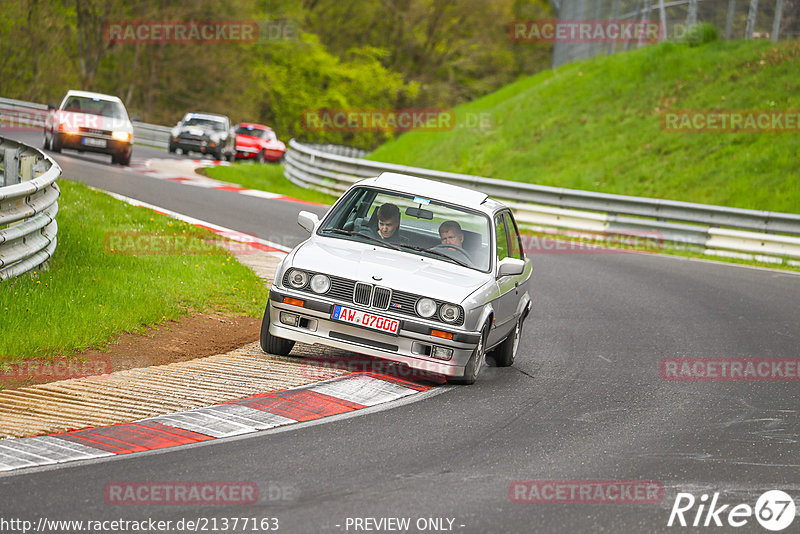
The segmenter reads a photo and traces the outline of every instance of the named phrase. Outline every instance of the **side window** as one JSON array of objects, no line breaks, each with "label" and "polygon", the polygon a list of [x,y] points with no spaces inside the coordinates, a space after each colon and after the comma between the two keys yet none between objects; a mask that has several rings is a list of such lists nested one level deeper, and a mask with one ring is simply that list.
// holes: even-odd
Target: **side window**
[{"label": "side window", "polygon": [[503,214],[499,214],[495,217],[496,235],[496,242],[497,262],[509,256],[508,243],[506,229]]},{"label": "side window", "polygon": [[506,212],[505,216],[510,246],[509,256],[524,260],[523,251],[520,236],[515,221],[511,212]]}]

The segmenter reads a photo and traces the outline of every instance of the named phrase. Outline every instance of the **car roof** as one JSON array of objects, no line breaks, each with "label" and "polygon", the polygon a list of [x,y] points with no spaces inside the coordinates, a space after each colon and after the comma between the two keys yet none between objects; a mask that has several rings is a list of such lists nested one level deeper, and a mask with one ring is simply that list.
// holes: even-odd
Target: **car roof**
[{"label": "car roof", "polygon": [[250,127],[262,129],[270,131],[272,130],[272,128],[268,126],[256,123],[242,122],[237,124],[237,126],[242,127]]},{"label": "car roof", "polygon": [[470,189],[441,182],[393,172],[385,172],[376,177],[359,181],[357,185],[375,186],[396,191],[438,200],[485,211],[493,211],[497,203],[489,199],[487,194]]},{"label": "car roof", "polygon": [[75,96],[87,98],[94,98],[122,103],[121,98],[111,95],[103,94],[99,93],[83,91],[75,90],[69,90],[64,98],[71,96]]},{"label": "car roof", "polygon": [[227,119],[227,117],[223,115],[201,112],[190,112],[185,115],[184,119],[192,118],[211,119],[218,120],[223,119]]}]

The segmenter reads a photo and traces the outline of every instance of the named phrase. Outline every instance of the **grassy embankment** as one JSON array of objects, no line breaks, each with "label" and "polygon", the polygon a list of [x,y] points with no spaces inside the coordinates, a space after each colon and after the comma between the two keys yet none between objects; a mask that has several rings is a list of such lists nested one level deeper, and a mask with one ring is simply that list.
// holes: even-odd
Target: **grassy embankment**
[{"label": "grassy embankment", "polygon": [[800,145],[797,133],[673,133],[662,130],[662,112],[684,110],[800,110],[800,41],[782,42],[714,42],[696,48],[673,42],[580,62],[528,77],[457,109],[462,120],[469,114],[488,120],[488,129],[459,128],[446,132],[410,132],[378,148],[369,159],[552,186],[782,212],[800,213]]},{"label": "grassy embankment", "polygon": [[[217,312],[260,317],[268,291],[250,269],[238,263],[230,254],[206,241],[216,239],[214,234],[145,209],[132,206],[78,183],[60,180],[58,247],[49,268],[0,283],[0,363],[22,359],[69,355],[90,347],[102,347],[122,332],[141,332],[146,327],[195,312]],[[161,253],[168,247],[181,253]]]}]

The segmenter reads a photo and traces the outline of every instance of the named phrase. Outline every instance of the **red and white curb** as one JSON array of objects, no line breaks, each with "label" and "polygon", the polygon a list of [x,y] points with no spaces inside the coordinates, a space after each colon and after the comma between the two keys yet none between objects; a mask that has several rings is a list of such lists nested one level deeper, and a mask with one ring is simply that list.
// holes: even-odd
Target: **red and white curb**
[{"label": "red and white curb", "polygon": [[146,208],[158,213],[174,218],[195,226],[209,230],[222,237],[235,241],[248,244],[251,247],[265,252],[276,257],[282,258],[292,249],[283,245],[262,239],[255,236],[221,226],[170,210],[115,193],[101,190],[116,199],[117,199],[134,206]]},{"label": "red and white curb", "polygon": [[134,422],[103,427],[83,429],[55,435],[0,440],[0,472],[99,458],[165,448],[252,433],[287,425],[345,413],[397,400],[430,390],[434,387],[391,376],[374,373],[357,373],[295,388],[263,394],[212,406],[150,418]]},{"label": "red and white curb", "polygon": [[182,160],[160,159],[150,159],[140,163],[133,163],[125,169],[131,172],[136,172],[150,177],[169,181],[181,184],[210,189],[232,192],[253,197],[285,201],[317,206],[324,205],[315,202],[311,202],[280,194],[246,188],[237,185],[196,174],[188,169],[178,174],[173,170],[176,166],[176,162],[189,162],[203,166],[223,165],[221,166],[231,165],[226,162],[218,162],[207,160]]}]

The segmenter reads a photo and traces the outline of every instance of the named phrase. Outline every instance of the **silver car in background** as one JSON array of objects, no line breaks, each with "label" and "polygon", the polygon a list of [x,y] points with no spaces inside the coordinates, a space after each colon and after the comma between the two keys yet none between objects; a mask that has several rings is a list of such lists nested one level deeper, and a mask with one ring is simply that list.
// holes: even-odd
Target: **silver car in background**
[{"label": "silver car in background", "polygon": [[[533,265],[524,255],[517,226],[509,208],[479,192],[434,181],[393,173],[383,173],[379,177],[362,180],[347,190],[320,222],[316,215],[301,211],[297,220],[312,236],[292,250],[278,267],[261,326],[261,347],[265,352],[287,356],[296,341],[311,344],[318,343],[405,364],[414,369],[446,377],[450,382],[472,384],[477,377],[486,354],[496,366],[512,366],[519,344],[523,324],[532,307],[529,285]],[[384,239],[378,227],[378,209],[384,204],[396,205],[400,214],[399,229],[392,239]],[[440,238],[439,227],[445,221],[457,221],[464,236],[459,246]]]}]

